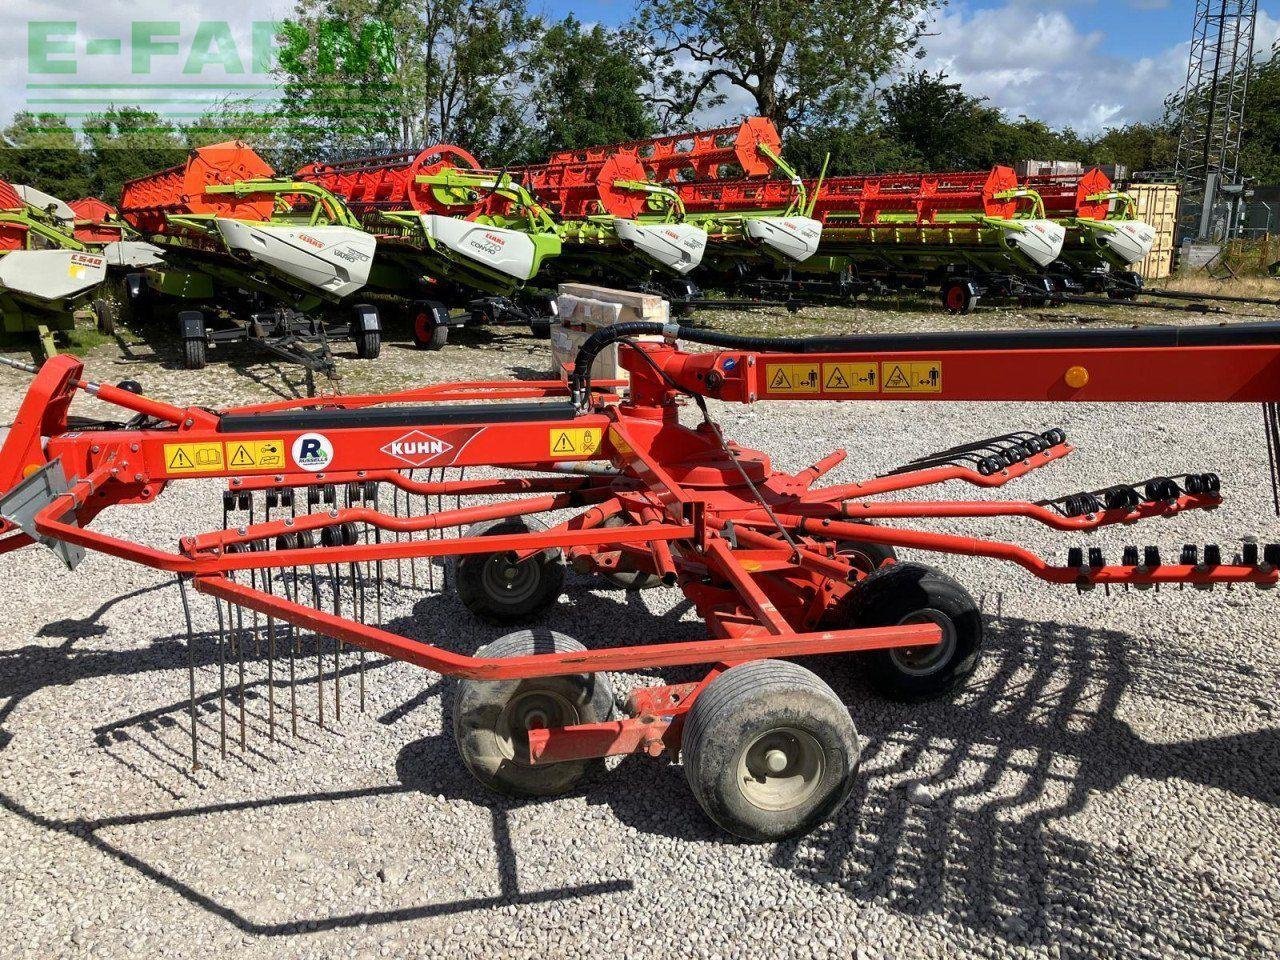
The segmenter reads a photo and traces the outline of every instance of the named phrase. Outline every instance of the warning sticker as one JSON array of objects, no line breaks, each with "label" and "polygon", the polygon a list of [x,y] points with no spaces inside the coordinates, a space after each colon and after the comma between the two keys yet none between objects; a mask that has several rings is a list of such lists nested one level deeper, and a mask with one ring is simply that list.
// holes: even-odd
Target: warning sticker
[{"label": "warning sticker", "polygon": [[266,440],[229,442],[226,446],[227,462],[232,469],[279,469],[285,465],[283,439]]},{"label": "warning sticker", "polygon": [[920,393],[937,394],[942,392],[942,364],[937,361],[919,361],[907,363],[881,363],[881,389],[888,393]]},{"label": "warning sticker", "polygon": [[225,467],[224,453],[222,444],[217,442],[206,442],[202,443],[177,443],[164,445],[164,456],[167,473],[194,473],[222,471]]},{"label": "warning sticker", "polygon": [[572,429],[553,429],[549,431],[549,452],[552,457],[579,457],[593,455],[601,444],[604,431],[600,428],[576,428]]},{"label": "warning sticker", "polygon": [[879,391],[879,369],[877,363],[823,363],[822,368],[822,392],[827,393],[874,393]]},{"label": "warning sticker", "polygon": [[772,394],[819,394],[821,384],[818,364],[802,363],[800,364],[767,364],[766,369],[766,390]]}]

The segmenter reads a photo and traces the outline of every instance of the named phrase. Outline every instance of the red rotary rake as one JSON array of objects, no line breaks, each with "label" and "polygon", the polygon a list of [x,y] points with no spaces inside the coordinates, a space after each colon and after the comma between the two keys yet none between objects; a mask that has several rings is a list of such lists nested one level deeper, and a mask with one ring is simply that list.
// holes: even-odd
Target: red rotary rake
[{"label": "red rotary rake", "polygon": [[[956,446],[863,482],[821,487],[816,482],[845,457],[839,450],[794,475],[774,470],[767,454],[730,443],[709,416],[707,403],[815,400],[1245,402],[1266,404],[1273,456],[1280,436],[1280,324],[767,340],[647,323],[625,323],[600,331],[584,344],[569,382],[447,383],[384,396],[341,396],[228,409],[178,408],[122,387],[88,382],[72,357],[53,358],[37,373],[0,454],[1,553],[40,540],[73,567],[87,549],[176,574],[183,586],[216,599],[220,624],[265,623],[270,662],[287,649],[291,674],[303,630],[455,677],[454,735],[466,767],[489,787],[520,794],[550,795],[573,788],[609,754],[680,755],[695,796],[714,821],[743,838],[768,839],[801,834],[831,815],[852,788],[859,746],[849,713],[822,680],[789,660],[820,654],[850,654],[881,693],[912,701],[942,695],[966,679],[981,653],[984,621],[974,601],[957,581],[920,562],[897,562],[895,549],[982,557],[1017,564],[1039,580],[1081,588],[1278,583],[1280,546],[1247,540],[1233,557],[1212,543],[1165,559],[1156,548],[1127,547],[1116,564],[1096,548],[1072,548],[1058,565],[1014,544],[910,528],[909,518],[1020,516],[1072,534],[1220,505],[1219,480],[1196,472],[1043,501],[885,500],[882,495],[957,481],[996,490],[1073,452],[1061,431],[1023,432]],[[708,639],[592,649],[545,628],[511,633],[468,657],[379,627],[382,582],[397,563],[448,556],[461,602],[478,616],[505,624],[532,619],[559,595],[565,562],[635,587],[660,582],[680,588],[707,624]],[[95,531],[87,526],[104,508],[150,505],[171,481],[227,477],[225,529],[183,535],[172,552]],[[608,673],[707,665],[699,681],[635,688],[618,717]],[[608,343],[618,343],[631,379],[626,394],[590,380],[591,360]],[[123,410],[126,422],[67,420],[78,390]],[[443,468],[504,468],[498,476],[445,479]],[[401,500],[433,497],[435,510],[401,509]],[[444,497],[483,497],[477,505],[446,506]],[[685,353],[678,339],[715,348]],[[193,666],[192,744],[197,745]],[[237,642],[243,683],[245,635]]]}]

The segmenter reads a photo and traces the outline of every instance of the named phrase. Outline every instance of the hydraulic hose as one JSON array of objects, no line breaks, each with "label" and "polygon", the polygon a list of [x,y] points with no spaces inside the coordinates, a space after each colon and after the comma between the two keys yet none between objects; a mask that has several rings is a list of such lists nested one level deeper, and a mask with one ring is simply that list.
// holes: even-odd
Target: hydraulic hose
[{"label": "hydraulic hose", "polygon": [[1077,330],[930,332],[907,334],[861,334],[836,337],[785,338],[744,336],[725,332],[644,321],[633,321],[600,328],[580,346],[570,384],[576,404],[586,405],[590,390],[590,369],[596,357],[606,346],[637,336],[657,336],[720,348],[765,353],[890,353],[964,351],[970,350],[1089,349],[1271,345],[1280,343],[1280,321],[1220,325],[1162,326]]}]

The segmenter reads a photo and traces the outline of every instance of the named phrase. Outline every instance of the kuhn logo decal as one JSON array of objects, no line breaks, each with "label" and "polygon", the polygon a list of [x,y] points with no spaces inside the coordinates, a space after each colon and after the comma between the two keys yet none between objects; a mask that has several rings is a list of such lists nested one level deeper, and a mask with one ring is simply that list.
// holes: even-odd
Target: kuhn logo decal
[{"label": "kuhn logo decal", "polygon": [[453,445],[421,431],[415,430],[381,447],[381,452],[416,467],[424,466],[453,450]]}]

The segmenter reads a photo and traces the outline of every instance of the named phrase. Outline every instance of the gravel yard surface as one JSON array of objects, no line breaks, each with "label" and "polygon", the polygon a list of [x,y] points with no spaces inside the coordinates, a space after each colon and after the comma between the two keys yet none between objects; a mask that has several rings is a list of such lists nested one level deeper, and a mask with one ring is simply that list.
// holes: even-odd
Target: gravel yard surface
[{"label": "gravel yard surface", "polygon": [[[206,598],[194,599],[197,636],[190,648],[174,581],[96,554],[70,574],[45,550],[0,555],[0,957],[13,957],[748,957],[1273,957],[1280,954],[1280,691],[1280,614],[1276,594],[1251,589],[1083,594],[1042,584],[1013,567],[952,556],[935,561],[979,596],[988,618],[988,648],[975,677],[955,699],[908,708],[874,698],[845,658],[812,664],[849,704],[864,744],[859,787],[835,820],[801,841],[759,846],[734,843],[702,817],[676,764],[630,757],[581,792],[551,801],[511,802],[483,791],[457,761],[447,717],[450,687],[437,676],[371,655],[364,659],[364,712],[357,654],[341,654],[342,719],[334,717],[332,642],[323,644],[325,727],[317,725],[316,640],[304,637],[297,664],[298,736],[290,734],[286,656],[276,657],[273,681],[246,641],[245,696],[238,698],[238,659],[228,660],[227,756],[220,756],[217,626]],[[1077,453],[1012,485],[1007,497],[1036,499],[1169,473],[1215,470],[1223,475],[1223,508],[1077,539],[1013,519],[934,523],[933,527],[1016,541],[1058,559],[1070,544],[1101,545],[1115,562],[1124,543],[1158,543],[1167,557],[1184,543],[1221,542],[1229,555],[1244,533],[1279,540],[1256,408],[883,402],[811,403],[712,408],[731,438],[771,453],[778,469],[797,470],[839,446],[850,452],[830,482],[856,480],[951,444],[1012,429],[1064,427]],[[288,373],[241,350],[195,374],[178,369],[176,342],[146,340],[98,347],[87,359],[90,375],[113,382],[131,376],[160,399],[214,405],[279,396]],[[434,355],[393,341],[378,362],[341,361],[346,389],[386,389],[415,383],[542,374],[550,360],[545,342],[505,333],[473,336]],[[676,590],[627,593],[571,572],[563,600],[541,623],[595,645],[700,637],[701,626]],[[425,567],[385,587],[382,615],[396,630],[466,652],[506,631],[478,623]],[[964,319],[917,311],[822,310],[791,317],[710,316],[717,327],[815,332],[1051,324],[1038,314],[988,313]],[[153,507],[105,513],[99,528],[172,548],[177,537],[222,524],[218,484],[174,484]],[[201,769],[191,770],[187,693],[189,653],[196,664]],[[11,419],[27,379],[0,369],[0,421]],[[1128,322],[1167,322],[1168,315],[1132,310]],[[1096,322],[1092,315],[1057,313],[1052,322]],[[615,677],[617,691],[658,677]],[[279,739],[267,735],[272,698]],[[942,495],[983,496],[960,486]]]}]

